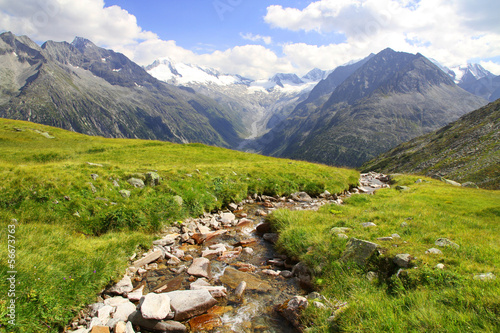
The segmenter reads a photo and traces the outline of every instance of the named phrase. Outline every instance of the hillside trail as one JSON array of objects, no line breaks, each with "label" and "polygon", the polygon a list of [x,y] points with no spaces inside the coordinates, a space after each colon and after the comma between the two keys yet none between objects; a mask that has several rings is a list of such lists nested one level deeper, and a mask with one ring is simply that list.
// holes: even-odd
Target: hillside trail
[{"label": "hillside trail", "polygon": [[[100,324],[95,318],[104,306],[127,302],[133,302],[132,312],[142,296],[151,293],[172,295],[178,290],[190,290],[195,298],[194,291],[207,290],[216,299],[207,305],[200,301],[192,305],[194,310],[185,318],[179,315],[175,300],[171,300],[172,312],[162,321],[181,325],[169,330],[156,330],[163,332],[299,332],[289,320],[279,313],[279,307],[297,295],[306,296],[312,291],[311,277],[300,273],[300,264],[285,255],[276,252],[273,245],[280,236],[271,232],[270,225],[264,220],[275,209],[306,210],[317,210],[325,204],[342,204],[345,197],[357,193],[373,194],[375,190],[387,186],[388,177],[373,173],[361,175],[360,186],[338,195],[330,195],[327,191],[319,198],[312,198],[304,192],[294,193],[290,198],[262,196],[249,197],[239,204],[231,204],[229,211],[207,214],[199,218],[185,220],[182,225],[168,228],[164,237],[154,242],[153,248],[139,259],[133,256],[124,280],[131,281],[130,288],[123,292],[116,286],[103,292],[101,302],[91,305],[91,310],[81,314],[72,325],[75,330],[80,324],[83,332],[91,325],[116,325],[114,317],[118,310],[112,308],[107,318],[100,318]],[[144,319],[135,317],[146,311],[141,308],[128,316],[136,333],[154,331]]]}]

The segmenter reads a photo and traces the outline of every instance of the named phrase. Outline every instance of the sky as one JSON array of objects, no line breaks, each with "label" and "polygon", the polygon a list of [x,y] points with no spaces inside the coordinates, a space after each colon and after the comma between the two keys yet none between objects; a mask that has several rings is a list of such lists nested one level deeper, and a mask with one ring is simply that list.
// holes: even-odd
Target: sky
[{"label": "sky", "polygon": [[140,65],[147,65],[160,58],[168,57],[175,61],[212,67],[229,74],[237,74],[254,79],[265,79],[279,72],[303,75],[313,68],[329,70],[353,60],[358,60],[389,47],[397,51],[420,53],[450,68],[471,63],[479,63],[496,75],[500,74],[500,0],[320,0],[314,1],[292,0],[54,0],[0,0],[0,31],[10,31],[18,35],[26,35],[40,44],[48,40],[71,42],[75,36],[87,38],[99,46],[121,52]]}]

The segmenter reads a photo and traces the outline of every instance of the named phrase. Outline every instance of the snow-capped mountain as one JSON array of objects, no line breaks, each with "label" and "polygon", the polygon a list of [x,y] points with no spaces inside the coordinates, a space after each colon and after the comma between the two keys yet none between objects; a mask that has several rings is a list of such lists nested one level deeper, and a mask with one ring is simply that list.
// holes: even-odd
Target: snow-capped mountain
[{"label": "snow-capped mountain", "polygon": [[236,74],[226,74],[212,68],[191,64],[176,62],[168,58],[161,58],[145,68],[148,73],[160,80],[178,86],[186,86],[201,94],[208,96],[232,110],[240,116],[248,130],[248,138],[254,138],[267,132],[273,124],[287,117],[297,103],[306,98],[308,93],[316,86],[318,82],[327,77],[331,71],[325,71],[315,68],[302,77],[292,73],[278,73],[270,78],[256,80],[248,79]]},{"label": "snow-capped mountain", "polygon": [[475,63],[449,68],[440,64],[435,60],[430,60],[435,64],[444,72],[448,74],[455,82],[461,88],[473,94],[484,98],[492,102],[500,97],[500,77],[493,74],[484,68],[479,64]]}]

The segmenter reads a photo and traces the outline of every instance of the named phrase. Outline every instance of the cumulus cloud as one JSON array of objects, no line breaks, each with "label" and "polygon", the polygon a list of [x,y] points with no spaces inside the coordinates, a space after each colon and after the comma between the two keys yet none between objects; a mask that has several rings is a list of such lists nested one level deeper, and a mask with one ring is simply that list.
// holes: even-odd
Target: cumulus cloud
[{"label": "cumulus cloud", "polygon": [[481,61],[480,64],[483,67],[487,70],[496,75],[500,75],[500,64],[496,63],[492,61]]},{"label": "cumulus cloud", "polygon": [[264,36],[258,35],[260,34],[255,35],[251,33],[245,33],[247,34],[240,33],[240,35],[243,39],[253,41],[255,42],[262,41],[267,45],[271,44],[272,42],[272,37],[268,36]]},{"label": "cumulus cloud", "polygon": [[307,62],[310,60],[301,58],[301,54],[322,58],[314,52],[331,51],[331,57],[342,57],[343,52],[349,51],[354,56],[378,51],[388,46],[399,51],[418,52],[436,59],[449,67],[465,63],[471,58],[490,58],[500,54],[500,30],[497,14],[500,10],[500,6],[496,0],[481,0],[479,5],[476,0],[422,0],[418,1],[402,0],[322,0],[313,2],[303,9],[285,7],[278,5],[269,6],[264,20],[273,27],[295,31],[317,32],[323,34],[334,32],[345,35],[345,42],[321,47],[301,44],[284,46],[286,54],[297,61]]}]

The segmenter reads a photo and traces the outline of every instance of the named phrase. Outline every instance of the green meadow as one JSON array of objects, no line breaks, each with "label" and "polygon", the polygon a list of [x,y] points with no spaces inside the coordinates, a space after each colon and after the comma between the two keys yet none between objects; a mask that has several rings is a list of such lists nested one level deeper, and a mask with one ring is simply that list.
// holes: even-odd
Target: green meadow
[{"label": "green meadow", "polygon": [[[500,228],[500,192],[457,187],[424,177],[423,182],[415,183],[420,177],[408,175],[395,176],[393,188],[378,190],[374,196],[354,195],[345,201],[345,205],[324,207],[319,212],[278,210],[270,219],[274,228],[280,233],[278,244],[280,250],[306,263],[313,270],[315,287],[335,304],[347,303],[347,307],[341,307],[334,319],[330,318],[334,309],[309,306],[303,319],[303,324],[310,327],[310,332],[500,332]],[[364,267],[359,267],[351,262],[344,263],[339,260],[348,242],[330,231],[335,227],[347,227],[352,229],[346,235],[379,244],[380,255],[372,260]],[[414,257],[411,268],[399,270],[393,262],[394,255],[406,253]],[[459,248],[435,246],[435,241],[440,238],[446,238],[459,245]],[[497,279],[483,281],[473,278],[482,273],[493,273]],[[378,277],[371,281],[366,277],[369,271],[379,272]],[[429,248],[439,248],[443,254],[425,254]],[[376,240],[393,234],[401,236],[390,241]],[[360,225],[365,222],[374,222],[376,227],[365,228]],[[408,186],[410,190],[402,191],[395,189],[396,185]],[[439,264],[444,264],[444,269],[435,268]]]},{"label": "green meadow", "polygon": [[[289,160],[272,158],[197,144],[174,144],[166,142],[92,137],[28,122],[0,119],[0,233],[2,242],[0,248],[0,287],[3,295],[0,299],[0,332],[59,332],[86,305],[93,302],[100,291],[123,276],[129,258],[134,252],[149,249],[151,242],[164,228],[185,218],[224,208],[228,203],[238,202],[252,194],[285,195],[298,191],[306,191],[312,195],[317,195],[327,190],[332,193],[341,192],[357,184],[359,175],[357,171]],[[131,178],[145,179],[145,172],[156,172],[161,176],[160,186],[135,188],[126,181]],[[7,279],[15,268],[15,325],[9,325],[10,283]],[[131,191],[129,198],[123,197],[119,190]],[[9,254],[16,257],[9,267]]]}]

